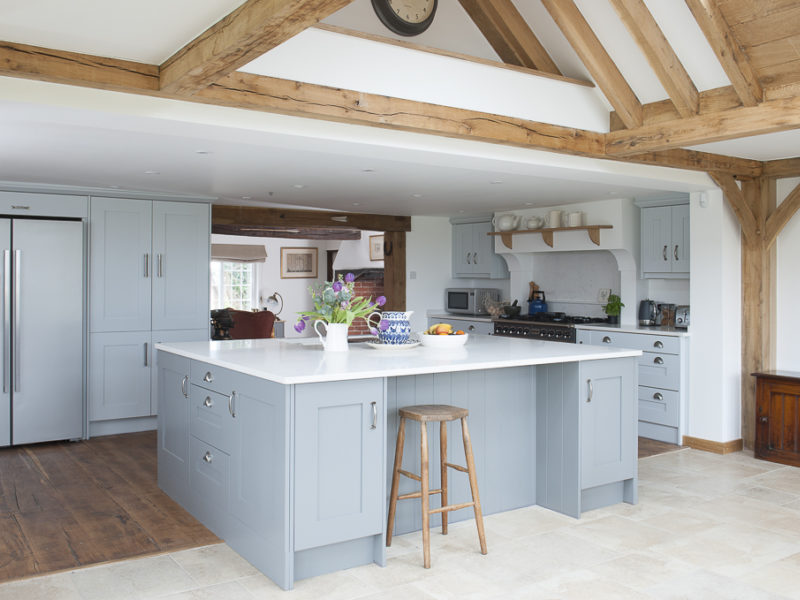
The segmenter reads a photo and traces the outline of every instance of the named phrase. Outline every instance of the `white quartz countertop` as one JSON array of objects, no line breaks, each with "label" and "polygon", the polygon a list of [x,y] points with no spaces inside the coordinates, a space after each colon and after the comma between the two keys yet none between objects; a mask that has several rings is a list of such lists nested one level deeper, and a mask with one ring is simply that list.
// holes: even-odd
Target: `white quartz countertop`
[{"label": "white quartz countertop", "polygon": [[642,351],[605,347],[477,335],[469,338],[462,348],[443,350],[420,346],[404,349],[375,349],[362,342],[350,344],[349,352],[325,352],[317,339],[272,339],[163,343],[156,344],[157,349],[282,384],[292,384],[463,371],[638,356]]},{"label": "white quartz countertop", "polygon": [[653,326],[640,326],[635,324],[631,325],[619,324],[593,323],[591,324],[585,324],[575,325],[576,329],[586,330],[609,331],[613,331],[631,333],[659,335],[681,337],[689,337],[689,333],[687,329],[671,327]]}]

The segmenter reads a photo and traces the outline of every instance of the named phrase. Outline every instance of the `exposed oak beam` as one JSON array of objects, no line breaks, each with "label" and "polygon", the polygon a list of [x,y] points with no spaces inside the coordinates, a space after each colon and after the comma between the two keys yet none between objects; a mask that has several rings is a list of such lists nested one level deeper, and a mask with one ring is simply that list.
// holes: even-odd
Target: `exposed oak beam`
[{"label": "exposed oak beam", "polygon": [[0,41],[0,75],[5,75],[52,82],[111,90],[134,91],[153,91],[158,89],[158,67],[153,65],[27,45]]},{"label": "exposed oak beam", "polygon": [[719,8],[715,0],[684,0],[692,13],[736,91],[744,106],[754,106],[763,100],[763,91],[756,74],[748,58],[741,49],[739,44]]},{"label": "exposed oak beam", "polygon": [[560,70],[510,0],[459,0],[461,5],[479,29],[503,62],[560,75]]},{"label": "exposed oak beam", "polygon": [[764,240],[766,247],[770,247],[775,241],[783,228],[800,208],[800,185],[799,183],[767,219],[766,223]]},{"label": "exposed oak beam", "polygon": [[623,157],[616,157],[612,159],[628,162],[707,172],[711,171],[733,175],[740,179],[758,177],[762,172],[762,163],[759,161],[739,158],[691,150],[678,149],[651,152]]},{"label": "exposed oak beam", "polygon": [[632,128],[642,125],[642,105],[572,0],[541,0],[567,39],[589,71],[595,81],[627,127]]},{"label": "exposed oak beam", "polygon": [[247,225],[228,225],[214,224],[211,229],[212,234],[216,234],[257,237],[333,240],[361,240],[361,231],[354,229],[306,227],[275,227]]},{"label": "exposed oak beam", "polygon": [[603,154],[604,134],[486,113],[334,88],[236,72],[194,95],[193,99],[221,105],[395,129],[492,142],[595,157]]},{"label": "exposed oak beam", "polygon": [[191,94],[207,86],[214,81],[244,65],[350,3],[353,0],[249,0],[212,26],[177,52],[160,67],[160,88],[167,93]]},{"label": "exposed oak beam", "polygon": [[606,151],[608,155],[627,155],[636,153],[670,149],[723,140],[800,128],[800,97],[795,97],[763,103],[753,107],[741,107],[719,112],[644,126],[637,129],[615,131],[606,135]]},{"label": "exposed oak beam", "polygon": [[692,116],[699,111],[699,95],[696,87],[650,12],[642,0],[612,0],[615,9],[645,55],[652,68],[667,92],[679,114],[684,117]]},{"label": "exposed oak beam", "polygon": [[755,215],[751,207],[746,200],[744,194],[737,184],[732,175],[710,172],[709,175],[722,190],[725,197],[738,219],[744,237],[750,240],[754,240],[759,238],[761,231]]},{"label": "exposed oak beam", "polygon": [[765,177],[776,178],[783,178],[800,176],[800,157],[796,158],[790,158],[777,160],[767,161],[763,163],[763,173]]},{"label": "exposed oak beam", "polygon": [[342,212],[282,209],[247,206],[216,205],[212,205],[212,228],[221,225],[233,225],[299,228],[318,227],[330,229],[336,228],[393,232],[411,231],[410,217]]}]

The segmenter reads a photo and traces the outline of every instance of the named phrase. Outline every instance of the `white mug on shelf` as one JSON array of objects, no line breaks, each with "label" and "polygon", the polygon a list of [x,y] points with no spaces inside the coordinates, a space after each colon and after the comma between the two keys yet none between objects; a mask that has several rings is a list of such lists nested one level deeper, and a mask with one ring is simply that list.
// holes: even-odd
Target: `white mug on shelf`
[{"label": "white mug on shelf", "polygon": [[561,227],[561,220],[562,210],[552,210],[547,214],[546,221],[547,227],[552,228]]},{"label": "white mug on shelf", "polygon": [[567,226],[572,227],[578,227],[583,225],[583,211],[576,211],[568,213],[567,218]]}]

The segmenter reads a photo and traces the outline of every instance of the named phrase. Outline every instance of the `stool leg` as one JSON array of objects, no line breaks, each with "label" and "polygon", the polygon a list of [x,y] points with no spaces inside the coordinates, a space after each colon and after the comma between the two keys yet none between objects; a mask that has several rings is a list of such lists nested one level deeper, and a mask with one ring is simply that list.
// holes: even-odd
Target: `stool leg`
[{"label": "stool leg", "polygon": [[[448,477],[446,464],[447,460],[447,430],[445,421],[440,421],[440,461],[441,483],[441,506],[447,506],[448,502]],[[448,512],[444,510],[441,514],[442,535],[448,534]]]},{"label": "stool leg", "polygon": [[481,550],[481,554],[487,554],[487,550],[485,538],[481,507],[478,490],[474,461],[470,438],[467,423],[465,417],[461,418],[463,442],[467,464],[469,479],[474,507],[475,519],[478,532]]},{"label": "stool leg", "polygon": [[391,489],[386,538],[386,547],[391,545],[395,516],[398,493],[399,481],[399,470],[402,464],[402,458],[404,446],[405,432],[405,417],[400,417],[396,446]]},{"label": "stool leg", "polygon": [[421,493],[422,515],[423,552],[424,562],[424,568],[430,568],[430,539],[429,522],[430,518],[429,507],[429,462],[428,451],[427,426],[425,422],[421,420],[420,425],[421,477]]}]

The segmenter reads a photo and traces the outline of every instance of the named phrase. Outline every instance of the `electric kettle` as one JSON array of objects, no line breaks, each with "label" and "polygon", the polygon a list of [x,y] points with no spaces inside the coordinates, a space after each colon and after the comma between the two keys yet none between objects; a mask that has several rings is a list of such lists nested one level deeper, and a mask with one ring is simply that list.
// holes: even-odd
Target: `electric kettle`
[{"label": "electric kettle", "polygon": [[639,305],[638,318],[639,325],[655,325],[658,311],[656,302],[648,299],[646,299],[641,301]]}]

